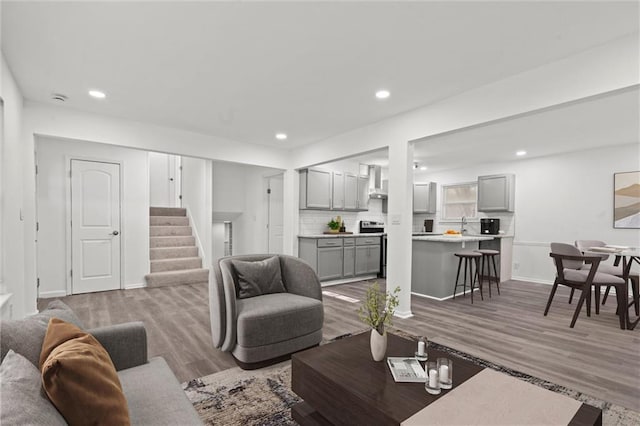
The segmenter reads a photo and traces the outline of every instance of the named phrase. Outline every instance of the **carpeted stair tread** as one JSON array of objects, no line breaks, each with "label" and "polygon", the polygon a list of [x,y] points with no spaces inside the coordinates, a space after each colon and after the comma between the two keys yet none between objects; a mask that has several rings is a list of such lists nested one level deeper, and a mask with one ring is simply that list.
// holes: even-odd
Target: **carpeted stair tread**
[{"label": "carpeted stair tread", "polygon": [[189,221],[188,217],[184,216],[150,216],[150,226],[189,226]]},{"label": "carpeted stair tread", "polygon": [[209,273],[209,269],[191,269],[187,270],[158,272],[151,273],[145,276],[148,287],[156,287],[197,283],[208,282]]},{"label": "carpeted stair tread", "polygon": [[185,270],[197,269],[202,268],[202,259],[199,257],[192,257],[188,258],[168,259],[156,260],[151,261],[151,273],[160,272],[170,271]]},{"label": "carpeted stair tread", "polygon": [[150,207],[150,216],[186,216],[186,208],[179,208],[159,207]]},{"label": "carpeted stair tread", "polygon": [[191,236],[161,236],[157,237],[150,237],[150,248],[167,247],[176,247],[195,246],[195,237]]},{"label": "carpeted stair tread", "polygon": [[150,226],[150,237],[161,236],[192,236],[192,226]]},{"label": "carpeted stair tread", "polygon": [[198,248],[194,246],[186,246],[184,247],[168,247],[150,248],[150,260],[173,259],[185,258],[198,257]]}]

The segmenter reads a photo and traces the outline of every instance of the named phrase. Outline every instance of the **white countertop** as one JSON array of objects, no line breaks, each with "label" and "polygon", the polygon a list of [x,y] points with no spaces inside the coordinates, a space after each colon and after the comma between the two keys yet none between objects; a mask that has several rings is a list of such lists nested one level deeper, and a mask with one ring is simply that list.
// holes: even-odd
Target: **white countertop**
[{"label": "white countertop", "polygon": [[495,236],[458,236],[436,235],[430,236],[414,236],[412,239],[415,241],[435,242],[456,243],[465,242],[486,241],[493,240]]},{"label": "white countertop", "polygon": [[312,239],[325,238],[342,238],[365,237],[380,237],[386,235],[385,233],[355,233],[353,234],[327,234],[305,235],[298,235],[298,238],[308,238]]}]

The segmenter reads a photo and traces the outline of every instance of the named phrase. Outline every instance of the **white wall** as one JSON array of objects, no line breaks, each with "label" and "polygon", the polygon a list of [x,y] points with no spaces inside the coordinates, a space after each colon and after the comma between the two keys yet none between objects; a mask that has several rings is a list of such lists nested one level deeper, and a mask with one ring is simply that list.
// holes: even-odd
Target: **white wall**
[{"label": "white wall", "polygon": [[[0,208],[0,218],[2,226],[2,243],[0,255],[3,266],[0,270],[0,279],[6,292],[14,294],[11,301],[13,316],[17,318],[36,311],[35,281],[25,283],[25,241],[23,215],[23,208],[25,195],[23,183],[26,171],[24,161],[28,151],[22,142],[23,98],[3,54],[1,54],[0,83],[0,96],[3,102],[3,131],[1,144],[2,156],[0,157],[2,178],[2,204]],[[32,288],[32,294],[28,293],[27,288]]]},{"label": "white wall", "polygon": [[39,297],[56,297],[66,295],[69,276],[66,258],[70,249],[67,245],[66,231],[68,202],[67,193],[69,182],[69,158],[115,161],[121,162],[122,214],[122,227],[121,231],[123,254],[124,288],[144,285],[144,275],[149,272],[149,203],[148,180],[148,153],[144,151],[117,147],[81,141],[74,141],[44,137],[38,137],[36,143],[38,166],[38,180],[37,215],[39,223],[37,260],[40,282]]},{"label": "white wall", "polygon": [[[213,162],[213,205],[215,224],[215,235],[224,235],[223,226],[219,223],[224,220],[232,221],[233,228],[233,255],[242,254],[263,253],[267,251],[268,242],[267,221],[267,206],[265,194],[264,177],[283,172],[282,170],[261,167],[219,162]],[[223,253],[223,247],[217,239],[213,241],[213,246],[217,247],[214,261],[220,257],[219,253]]]},{"label": "white wall", "polygon": [[150,205],[154,207],[180,207],[179,199],[180,185],[180,174],[179,170],[180,164],[180,156],[155,152],[149,152],[149,181]]},{"label": "white wall", "polygon": [[[495,163],[431,174],[420,174],[417,179],[434,181],[438,183],[438,219],[441,206],[441,184],[474,181],[479,175],[505,173],[516,173],[515,214],[485,214],[481,215],[501,218],[501,228],[514,235],[513,271],[514,279],[551,283],[556,275],[549,254],[549,243],[562,242],[573,244],[576,239],[592,239],[640,248],[640,229],[613,229],[613,173],[640,170],[640,144],[636,143],[552,156],[518,160],[506,163]],[[467,225],[471,233],[480,231],[478,222]],[[449,223],[439,223],[438,230],[453,226]]]},{"label": "white wall", "polygon": [[212,174],[211,161],[190,157],[182,157],[182,206],[188,209],[194,234],[199,242],[204,267],[207,268],[212,258],[212,231],[211,227],[212,219],[211,215],[212,209]]}]

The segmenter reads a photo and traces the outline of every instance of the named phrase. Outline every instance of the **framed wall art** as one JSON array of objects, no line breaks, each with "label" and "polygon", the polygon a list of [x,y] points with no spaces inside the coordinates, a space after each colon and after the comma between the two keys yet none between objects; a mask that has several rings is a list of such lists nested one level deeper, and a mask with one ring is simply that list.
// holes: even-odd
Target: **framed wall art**
[{"label": "framed wall art", "polygon": [[640,171],[614,173],[614,228],[621,228],[640,229]]}]

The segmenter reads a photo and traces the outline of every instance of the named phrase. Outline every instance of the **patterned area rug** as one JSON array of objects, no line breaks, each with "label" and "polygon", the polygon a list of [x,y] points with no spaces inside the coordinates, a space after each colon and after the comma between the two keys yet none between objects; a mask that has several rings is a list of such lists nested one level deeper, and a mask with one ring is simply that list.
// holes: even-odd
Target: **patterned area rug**
[{"label": "patterned area rug", "polygon": [[[183,388],[205,424],[212,425],[258,425],[265,426],[288,425],[298,425],[290,416],[290,408],[301,400],[291,390],[291,365],[289,360],[270,367],[258,370],[245,371],[237,367],[184,383]],[[579,392],[490,362],[430,341],[428,346],[474,363],[512,376],[554,392],[560,393],[603,410],[603,425],[640,425],[640,413],[625,408]],[[396,329],[391,331],[395,334],[413,339],[413,336]],[[332,340],[336,340],[350,336],[345,335]]]}]

